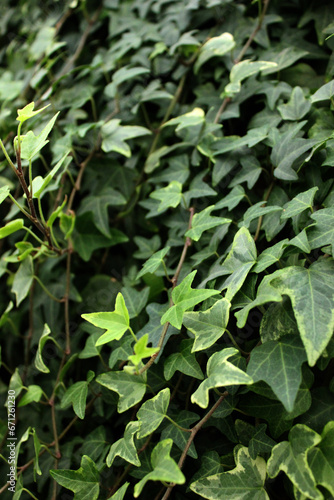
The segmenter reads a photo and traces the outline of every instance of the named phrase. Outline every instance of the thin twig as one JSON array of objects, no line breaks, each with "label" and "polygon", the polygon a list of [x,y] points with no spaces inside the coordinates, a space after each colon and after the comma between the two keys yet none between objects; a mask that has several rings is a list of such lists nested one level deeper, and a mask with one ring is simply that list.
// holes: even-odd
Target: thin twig
[{"label": "thin twig", "polygon": [[[254,242],[256,242],[259,236],[263,219],[263,215],[262,214],[259,218],[257,227],[256,232],[253,239],[254,239]],[[274,182],[272,182],[269,187],[264,198],[264,201],[267,201],[274,186]],[[261,205],[264,206],[264,205],[265,204]]]}]

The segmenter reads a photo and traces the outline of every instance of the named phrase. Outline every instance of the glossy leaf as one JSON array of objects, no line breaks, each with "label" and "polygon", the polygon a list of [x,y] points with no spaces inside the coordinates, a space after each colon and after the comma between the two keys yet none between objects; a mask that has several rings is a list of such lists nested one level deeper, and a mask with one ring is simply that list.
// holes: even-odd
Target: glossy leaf
[{"label": "glossy leaf", "polygon": [[203,64],[209,60],[213,57],[218,56],[222,56],[231,51],[232,51],[235,46],[235,42],[233,36],[229,33],[224,33],[216,37],[210,38],[201,48],[196,62],[194,68],[194,72],[197,73]]},{"label": "glossy leaf", "polygon": [[24,227],[24,223],[23,219],[17,219],[7,223],[6,225],[0,228],[0,239],[2,239],[6,237],[23,228]]},{"label": "glossy leaf", "polygon": [[219,217],[214,217],[210,215],[211,213],[216,207],[213,205],[208,207],[199,213],[195,214],[192,220],[192,224],[191,228],[184,234],[193,240],[198,241],[201,237],[203,232],[209,229],[225,224],[232,222],[230,219]]},{"label": "glossy leaf", "polygon": [[159,426],[165,417],[167,413],[168,408],[170,399],[170,391],[168,387],[157,394],[158,395],[151,399],[146,401],[141,407],[137,413],[137,417],[140,424],[139,430],[137,436],[138,438],[142,438],[147,436],[154,432]]},{"label": "glossy leaf", "polygon": [[12,287],[12,291],[16,296],[16,302],[17,306],[25,299],[28,294],[34,278],[34,273],[33,262],[31,256],[28,256],[20,265],[18,270],[15,275]]},{"label": "glossy leaf", "polygon": [[81,467],[77,470],[58,469],[50,470],[50,474],[55,481],[62,486],[74,492],[74,500],[85,500],[89,494],[90,500],[97,500],[99,495],[99,485],[100,475],[93,460],[91,460],[88,456],[84,455],[81,460]]},{"label": "glossy leaf", "polygon": [[109,389],[119,394],[118,412],[121,413],[134,406],[141,401],[145,394],[146,390],[146,379],[145,375],[140,376],[127,373],[123,371],[118,371],[114,372],[103,373],[96,378],[96,382]]},{"label": "glossy leaf", "polygon": [[124,436],[117,441],[111,445],[109,452],[106,458],[106,462],[108,467],[112,465],[117,455],[133,465],[139,467],[141,463],[138,456],[134,441],[135,436],[141,426],[139,422],[130,421],[127,425],[124,432]]},{"label": "glossy leaf", "polygon": [[43,147],[49,142],[47,138],[53,127],[58,116],[59,111],[48,123],[41,132],[36,136],[31,130],[25,135],[21,137],[21,158],[28,160],[32,160]]},{"label": "glossy leaf", "polygon": [[148,338],[148,334],[146,334],[140,338],[134,345],[134,352],[135,354],[128,357],[128,359],[133,365],[138,366],[141,362],[143,360],[146,358],[150,357],[158,352],[159,352],[159,347],[147,347]]},{"label": "glossy leaf", "polygon": [[283,210],[281,217],[282,220],[295,216],[307,209],[312,209],[313,204],[313,200],[316,192],[318,191],[318,187],[315,187],[299,194],[291,200],[291,201],[284,205]]},{"label": "glossy leaf", "polygon": [[164,257],[166,256],[170,249],[170,247],[166,247],[161,250],[157,252],[154,253],[144,264],[142,270],[138,273],[137,278],[139,278],[143,276],[148,272],[153,273],[160,267],[163,262]]},{"label": "glossy leaf", "polygon": [[80,419],[84,419],[85,414],[86,402],[88,391],[88,384],[85,380],[81,382],[77,382],[67,389],[66,393],[64,395],[61,400],[61,407],[65,408],[72,404],[74,412]]},{"label": "glossy leaf", "polygon": [[179,371],[191,377],[202,380],[204,378],[200,366],[197,361],[195,354],[192,353],[192,340],[186,339],[181,342],[179,349],[179,352],[170,355],[166,360],[164,364],[164,376],[166,380],[170,380],[173,376],[176,371]]},{"label": "glossy leaf", "polygon": [[161,201],[157,209],[158,212],[162,212],[171,207],[176,208],[181,201],[182,197],[182,185],[177,181],[172,181],[167,187],[159,189],[151,193],[150,196],[152,198]]}]

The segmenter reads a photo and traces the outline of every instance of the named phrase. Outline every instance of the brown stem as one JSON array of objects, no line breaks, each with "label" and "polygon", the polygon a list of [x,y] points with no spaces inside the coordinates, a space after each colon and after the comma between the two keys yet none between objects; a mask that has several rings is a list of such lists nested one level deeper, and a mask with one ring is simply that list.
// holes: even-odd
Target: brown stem
[{"label": "brown stem", "polygon": [[[262,214],[259,218],[257,227],[256,232],[253,239],[256,242],[259,236],[263,219],[263,215]],[[274,186],[274,182],[272,182],[269,187],[264,198],[264,201],[267,201]],[[263,204],[262,206],[264,206]]]},{"label": "brown stem", "polygon": [[69,297],[70,293],[71,275],[71,258],[73,250],[71,241],[69,238],[66,266],[66,282],[64,300],[64,313],[65,327],[66,341],[65,352],[68,356],[71,352],[70,335],[70,329],[69,306]]}]

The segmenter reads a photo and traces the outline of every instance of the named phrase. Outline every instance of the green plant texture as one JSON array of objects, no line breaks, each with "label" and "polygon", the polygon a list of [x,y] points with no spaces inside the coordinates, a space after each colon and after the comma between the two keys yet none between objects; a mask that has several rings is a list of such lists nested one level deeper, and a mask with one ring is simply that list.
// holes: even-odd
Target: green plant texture
[{"label": "green plant texture", "polygon": [[3,499],[68,500],[140,499],[145,500],[283,500],[331,500],[334,496],[334,58],[334,8],[329,0],[15,0],[3,0],[0,21],[0,370],[0,494]]}]

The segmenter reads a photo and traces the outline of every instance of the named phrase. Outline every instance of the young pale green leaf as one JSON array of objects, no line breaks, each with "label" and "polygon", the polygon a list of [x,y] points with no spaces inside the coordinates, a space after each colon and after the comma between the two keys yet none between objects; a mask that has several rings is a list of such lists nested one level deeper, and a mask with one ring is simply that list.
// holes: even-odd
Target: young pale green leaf
[{"label": "young pale green leaf", "polygon": [[253,220],[263,216],[270,213],[278,212],[282,211],[282,207],[276,206],[264,206],[266,203],[266,201],[260,201],[251,207],[247,209],[243,216],[243,220],[239,223],[239,227],[245,227],[249,228],[250,224]]},{"label": "young pale green leaf", "polygon": [[299,214],[308,209],[312,209],[314,197],[319,188],[318,187],[314,187],[304,192],[300,193],[289,202],[283,206],[283,212],[281,216],[281,220],[287,219],[295,216]]},{"label": "young pale green leaf", "polygon": [[178,132],[183,129],[203,124],[205,121],[205,114],[202,108],[194,108],[193,110],[183,115],[181,115],[166,122],[163,126],[164,127],[168,126],[177,125],[175,131]]},{"label": "young pale green leaf", "polygon": [[158,250],[160,251],[154,253],[144,264],[142,270],[138,273],[137,278],[138,279],[143,276],[147,273],[154,273],[160,266],[163,262],[163,260],[167,253],[168,253],[170,249],[169,245],[161,250]]},{"label": "young pale green leaf", "polygon": [[62,157],[48,174],[45,178],[39,176],[33,179],[32,185],[33,195],[34,198],[42,198],[43,195],[47,186],[49,185],[53,178],[62,166],[65,161],[64,169],[63,167],[63,173],[67,168],[70,163],[71,163],[72,159],[70,156],[68,159],[69,152],[65,152],[67,153]]},{"label": "young pale green leaf", "polygon": [[88,382],[84,381],[80,381],[75,383],[68,388],[66,392],[63,396],[61,400],[61,408],[66,408],[72,404],[74,412],[80,419],[84,419],[85,416],[86,402],[88,391]]},{"label": "young pale green leaf", "polygon": [[191,228],[184,234],[188,237],[197,242],[201,237],[203,232],[209,229],[225,224],[230,223],[231,219],[219,217],[210,216],[211,212],[217,208],[213,205],[206,208],[202,211],[194,215],[192,222]]},{"label": "young pale green leaf", "polygon": [[167,359],[164,364],[164,376],[166,380],[170,380],[173,376],[176,371],[179,371],[184,374],[201,380],[204,378],[200,366],[197,361],[194,353],[192,353],[192,347],[193,343],[192,339],[184,339],[181,343],[179,352],[170,355]]},{"label": "young pale green leaf", "polygon": [[10,190],[9,186],[7,185],[0,187],[0,204],[8,197]]},{"label": "young pale green leaf", "polygon": [[32,257],[28,256],[20,265],[18,270],[15,275],[12,286],[12,292],[15,293],[17,306],[23,301],[28,294],[34,278],[34,270]]},{"label": "young pale green leaf", "polygon": [[42,396],[43,392],[42,388],[40,386],[36,385],[29,385],[27,391],[20,400],[18,404],[19,407],[27,405],[31,403],[32,402],[39,402]]},{"label": "young pale green leaf", "polygon": [[[181,429],[190,429],[193,423],[199,420],[200,417],[195,413],[184,410],[178,411],[169,415],[173,418],[173,422],[170,422],[163,430],[161,434],[161,438],[162,440],[170,438],[177,447],[182,451],[184,450],[189,438],[189,432]],[[198,457],[194,444],[192,443],[187,453],[191,457],[197,459]],[[179,427],[174,424],[177,423]]]},{"label": "young pale green leaf", "polygon": [[285,472],[297,490],[307,498],[315,500],[320,500],[324,497],[316,487],[316,483],[312,471],[308,462],[308,455],[311,449],[315,447],[321,440],[321,436],[317,433],[305,425],[298,424],[293,427],[289,433],[288,441],[282,441],[274,447],[267,465],[269,478],[276,477],[280,471]]},{"label": "young pale green leaf", "polygon": [[41,471],[39,463],[39,459],[40,451],[42,447],[41,443],[39,439],[35,428],[32,428],[33,439],[34,445],[35,454],[34,465],[34,470],[35,468],[37,474],[40,475],[42,475],[42,471]]},{"label": "young pale green leaf", "polygon": [[94,461],[88,456],[84,455],[81,460],[81,465],[78,470],[56,469],[50,470],[50,474],[55,481],[62,486],[74,492],[74,500],[87,500],[88,498],[91,500],[97,500],[99,496],[99,483],[100,475]]},{"label": "young pale green leaf", "polygon": [[205,311],[193,312],[185,312],[183,319],[183,323],[186,328],[195,335],[195,340],[192,347],[192,352],[194,352],[206,349],[212,346],[224,333],[228,323],[231,303],[225,298],[219,300],[209,309]]},{"label": "young pale green leaf", "polygon": [[130,421],[126,426],[123,437],[111,445],[109,452],[106,458],[106,462],[108,467],[112,465],[116,456],[118,456],[135,466],[140,467],[141,465],[134,442],[134,438],[140,427],[140,423],[135,421]]},{"label": "young pale green leaf", "polygon": [[332,496],[334,495],[334,449],[333,445],[334,441],[334,422],[330,421],[325,426],[321,435],[321,442],[316,447],[311,449],[308,454],[308,463],[315,479],[317,485],[321,485],[329,491]]},{"label": "young pale green leaf", "polygon": [[124,496],[130,483],[129,482],[125,482],[122,487],[118,489],[116,493],[109,499],[111,500],[123,500],[124,498]]},{"label": "young pale green leaf", "polygon": [[253,349],[247,369],[247,373],[251,376],[255,383],[261,380],[265,381],[283,404],[287,411],[290,413],[293,409],[298,390],[302,380],[301,371],[301,367],[307,358],[302,342],[297,335],[286,335],[278,341],[269,341]]},{"label": "young pale green leaf", "polygon": [[210,38],[200,49],[198,57],[194,66],[194,73],[197,74],[202,65],[210,59],[217,56],[222,56],[233,50],[235,46],[235,42],[232,34],[226,32],[216,37]]},{"label": "young pale green leaf", "polygon": [[247,500],[269,500],[269,497],[264,487],[266,476],[266,463],[264,459],[258,456],[255,461],[250,457],[248,449],[244,447],[238,449],[235,457],[236,467],[230,471],[216,474],[196,481],[190,485],[190,489],[205,499],[214,500],[220,500],[223,498],[229,498]]},{"label": "young pale green leaf", "polygon": [[110,372],[101,374],[96,378],[96,382],[119,394],[118,412],[121,413],[134,406],[141,401],[145,394],[146,390],[146,375],[135,375],[121,371],[116,372]]},{"label": "young pale green leaf", "polygon": [[96,342],[96,346],[105,344],[113,340],[120,340],[124,334],[128,329],[130,324],[129,319],[129,315],[123,296],[119,292],[116,298],[115,309],[113,312],[104,312],[84,314],[81,317],[95,326],[107,330]]},{"label": "young pale green leaf", "polygon": [[244,384],[253,384],[253,379],[242,370],[238,368],[228,361],[228,358],[239,353],[235,348],[226,348],[213,354],[208,361],[207,366],[207,377],[200,385],[196,391],[192,394],[191,399],[192,403],[198,405],[203,408],[207,408],[209,401],[209,390],[213,388]]},{"label": "young pale green leaf", "polygon": [[181,201],[182,197],[182,184],[177,181],[172,181],[165,187],[152,192],[149,197],[160,201],[157,211],[162,212],[171,207],[176,208]]},{"label": "young pale green leaf", "polygon": [[28,104],[23,108],[17,110],[17,116],[16,120],[22,123],[25,121],[41,112],[49,106],[49,105],[46,106],[36,111],[34,111],[35,102],[32,102]]},{"label": "young pale green leaf", "polygon": [[148,340],[149,336],[148,334],[145,334],[136,342],[134,346],[134,350],[135,354],[128,357],[128,359],[133,365],[138,366],[141,362],[144,359],[150,357],[158,352],[159,352],[160,348],[158,347],[147,347]]},{"label": "young pale green leaf", "polygon": [[331,81],[320,87],[311,97],[312,104],[313,103],[321,101],[331,99],[334,95],[334,80],[331,80]]},{"label": "young pale green leaf", "polygon": [[147,436],[154,432],[159,426],[165,417],[167,413],[168,408],[170,399],[170,390],[171,389],[167,388],[160,391],[156,396],[151,399],[146,401],[141,407],[137,413],[137,417],[140,424],[140,428],[137,437],[142,438]]},{"label": "young pale green leaf", "polygon": [[58,116],[59,111],[48,123],[40,133],[37,137],[31,130],[25,135],[21,137],[21,155],[22,159],[31,160],[36,156],[39,151],[49,142],[47,139],[48,136],[51,131]]},{"label": "young pale green leaf", "polygon": [[289,244],[291,244],[288,239],[285,239],[280,241],[271,247],[267,248],[258,256],[256,265],[254,266],[253,271],[257,273],[263,272],[266,269],[275,263],[279,262],[280,259],[283,254],[285,247]]},{"label": "young pale green leaf", "polygon": [[135,485],[134,492],[134,497],[137,498],[141,493],[147,481],[163,481],[178,484],[185,484],[185,477],[174,460],[170,456],[170,454],[173,443],[172,439],[166,439],[159,442],[152,451],[151,458],[151,463],[153,470],[147,474]]},{"label": "young pale green leaf", "polygon": [[48,325],[44,323],[44,327],[43,332],[39,340],[38,345],[38,350],[37,350],[34,364],[37,369],[38,370],[43,373],[49,373],[50,371],[48,367],[45,364],[42,358],[42,354],[43,348],[46,342],[50,339],[49,335],[51,331]]},{"label": "young pale green leaf", "polygon": [[330,244],[332,248],[332,253],[334,253],[334,207],[332,207],[323,209],[311,214],[311,218],[317,223],[309,229],[307,233],[310,246],[311,249],[317,248],[326,245]]},{"label": "young pale green leaf", "polygon": [[278,110],[284,120],[293,121],[301,120],[309,111],[311,107],[311,102],[304,97],[303,89],[298,86],[293,89],[290,99],[286,104],[283,104],[277,107]]},{"label": "young pale green leaf", "polygon": [[263,61],[258,61],[244,60],[234,65],[230,73],[230,82],[225,88],[224,93],[227,95],[232,96],[237,93],[241,90],[241,82],[247,78],[259,72],[269,68],[272,69],[278,66],[275,62]]},{"label": "young pale green leaf", "polygon": [[23,228],[24,227],[24,223],[23,219],[17,219],[7,223],[6,225],[0,228],[0,239],[2,239],[19,230]]},{"label": "young pale green leaf", "polygon": [[102,150],[107,153],[113,151],[120,153],[120,154],[129,158],[131,157],[131,150],[129,146],[125,141],[127,140],[145,135],[151,134],[150,130],[146,129],[145,127],[139,126],[124,126],[120,125],[121,119],[112,119],[106,123],[101,127],[102,143]]},{"label": "young pale green leaf", "polygon": [[168,322],[176,328],[181,329],[183,317],[185,311],[193,307],[204,300],[212,296],[221,293],[217,290],[193,289],[192,290],[191,285],[197,271],[194,271],[187,276],[186,276],[180,284],[176,287],[174,289],[172,293],[172,298],[174,305],[170,308],[167,311],[161,318],[161,324]]}]

